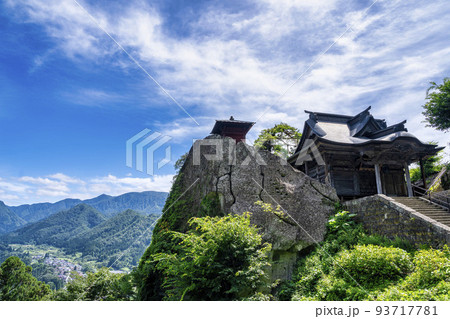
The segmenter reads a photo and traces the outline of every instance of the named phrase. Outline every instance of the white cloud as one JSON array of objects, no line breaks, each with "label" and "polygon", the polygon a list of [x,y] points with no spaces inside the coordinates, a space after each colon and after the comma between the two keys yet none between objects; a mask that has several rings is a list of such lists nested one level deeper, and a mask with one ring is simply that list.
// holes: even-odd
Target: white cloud
[{"label": "white cloud", "polygon": [[35,178],[35,177],[26,176],[18,178],[20,179],[17,181],[26,183],[26,185],[34,185],[40,189],[41,190],[43,190],[57,192],[60,194],[62,193],[66,194],[66,192],[70,190],[69,189],[66,182],[60,180],[40,177]]},{"label": "white cloud", "polygon": [[106,105],[109,106],[114,103],[115,104],[119,103],[125,100],[125,99],[122,95],[115,93],[97,89],[84,88],[75,91],[71,91],[65,92],[62,95],[66,98],[79,105],[101,107]]},{"label": "white cloud", "polygon": [[47,176],[50,178],[55,179],[68,184],[75,184],[84,185],[87,183],[80,179],[71,177],[66,175],[62,173],[57,173]]},{"label": "white cloud", "polygon": [[[114,37],[203,125],[199,128],[190,119],[182,118],[170,123],[151,122],[166,134],[181,139],[198,138],[200,134],[208,134],[215,118],[226,118],[231,115],[238,119],[255,120],[267,106],[274,105],[258,122],[250,136],[257,135],[255,131],[282,121],[301,128],[306,117],[304,109],[353,115],[371,104],[374,114],[392,123],[407,119],[409,130],[423,140],[433,139],[444,145],[448,139],[444,134],[424,127],[420,113],[429,80],[439,80],[450,73],[450,44],[447,35],[450,25],[450,11],[447,1],[379,1],[365,14],[370,2],[334,0],[327,1],[265,0],[254,1],[251,9],[231,12],[218,7],[209,7],[196,13],[195,19],[186,20],[186,35],[174,35],[164,16],[154,7],[136,1],[128,3],[119,13],[82,3],[101,25]],[[72,0],[10,0],[6,2],[19,20],[39,24],[55,42],[55,47],[75,61],[105,63],[127,69],[136,67]],[[92,88],[84,93],[99,99],[109,99],[109,94]],[[281,99],[280,96],[308,67],[313,61],[317,61]],[[145,90],[155,90],[156,86],[150,82],[135,84]],[[338,41],[325,55],[320,54],[335,41]],[[338,39],[350,25],[350,30]]]},{"label": "white cloud", "polygon": [[169,191],[173,180],[173,175],[156,175],[151,178],[139,178],[127,177],[121,178],[111,175],[107,176],[90,180],[90,189],[95,192],[104,193],[106,189],[107,194],[116,195],[128,192],[139,192],[151,190],[154,191]]},{"label": "white cloud", "polygon": [[83,180],[60,173],[56,173],[45,177],[34,177],[28,176],[5,178],[0,179],[0,200],[5,202],[8,205],[19,205],[27,203],[48,202],[54,202],[67,198],[73,198],[86,199],[95,197],[101,194],[106,194],[114,196],[129,192],[156,191],[169,191],[173,180],[173,175],[157,175],[147,178],[119,177],[111,175]]},{"label": "white cloud", "polygon": [[[384,89],[415,89],[420,80],[434,77],[442,70],[449,67],[446,59],[448,46],[441,42],[426,46],[427,52],[419,43],[448,29],[450,23],[435,18],[438,12],[447,12],[445,1],[403,4],[399,1],[378,1],[367,15],[363,15],[367,7],[337,0],[325,1],[266,0],[257,3],[257,10],[233,14],[213,7],[198,13],[197,20],[190,23],[191,35],[182,38],[170,36],[170,30],[164,30],[164,19],[154,7],[135,2],[115,14],[81,3],[107,30],[152,73],[156,75],[163,85],[195,114],[207,114],[218,117],[236,113],[240,117],[255,118],[259,109],[276,101],[279,96],[349,25],[353,26],[279,102],[274,108],[274,112],[286,112],[291,116],[296,115],[299,107],[308,107],[324,111],[346,108],[355,109],[354,101],[363,96],[379,92]],[[95,25],[73,1],[17,0],[8,4],[24,13],[27,19],[45,26],[50,36],[57,40],[61,50],[71,57],[99,60],[108,64],[108,57],[116,61],[129,59],[123,54],[115,54],[118,49]]]}]

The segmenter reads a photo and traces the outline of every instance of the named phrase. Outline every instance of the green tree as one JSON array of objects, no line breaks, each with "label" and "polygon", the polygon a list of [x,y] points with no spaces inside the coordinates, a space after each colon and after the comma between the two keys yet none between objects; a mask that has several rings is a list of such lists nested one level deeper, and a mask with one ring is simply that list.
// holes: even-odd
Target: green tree
[{"label": "green tree", "polygon": [[[427,178],[439,172],[442,168],[444,164],[441,163],[443,156],[439,154],[443,152],[441,150],[438,154],[429,157],[423,161],[423,164],[425,176]],[[414,182],[421,180],[422,178],[420,167],[416,167],[412,169],[411,168],[410,173],[411,181]],[[433,142],[429,144],[434,144]]]},{"label": "green tree", "polygon": [[239,300],[252,297],[256,295],[258,298],[270,288],[266,276],[266,270],[269,266],[268,256],[271,246],[266,243],[262,244],[262,238],[255,226],[250,225],[250,214],[246,213],[242,215],[228,215],[224,217],[212,217],[194,218],[189,221],[191,229],[187,233],[171,232],[172,236],[181,239],[180,250],[176,253],[161,253],[154,256],[154,260],[158,261],[157,268],[164,274],[163,285],[166,289],[166,299],[171,300]]},{"label": "green tree", "polygon": [[443,83],[439,85],[434,82],[430,82],[431,86],[428,88],[426,100],[429,101],[422,107],[425,109],[423,113],[430,126],[443,131],[448,131],[450,128],[450,78],[444,78]]},{"label": "green tree", "polygon": [[266,150],[284,158],[286,158],[291,155],[292,155],[301,137],[301,134],[298,129],[289,125],[285,123],[281,123],[276,125],[272,128],[262,130],[258,137],[255,141],[254,146],[260,149]]},{"label": "green tree", "polygon": [[175,162],[174,167],[176,171],[177,175],[178,173],[184,164],[189,154],[189,152],[186,153],[180,156],[180,158]]},{"label": "green tree", "polygon": [[101,268],[97,273],[88,273],[84,276],[74,273],[71,281],[68,282],[65,288],[57,291],[51,299],[62,301],[73,301],[77,300],[92,301],[117,301],[130,300],[134,299],[134,291],[130,275],[111,273],[108,268]]},{"label": "green tree", "polygon": [[48,285],[37,280],[32,274],[32,269],[30,266],[26,266],[18,257],[12,256],[5,260],[0,267],[0,300],[15,301],[33,301],[40,300],[49,295],[51,291]]}]

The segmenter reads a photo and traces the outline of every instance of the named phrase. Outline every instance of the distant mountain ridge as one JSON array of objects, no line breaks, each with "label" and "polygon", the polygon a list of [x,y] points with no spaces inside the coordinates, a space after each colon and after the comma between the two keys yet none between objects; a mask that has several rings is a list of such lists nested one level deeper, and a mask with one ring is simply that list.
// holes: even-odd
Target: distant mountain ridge
[{"label": "distant mountain ridge", "polygon": [[21,218],[9,209],[10,208],[3,203],[5,202],[0,201],[0,234],[8,232],[18,228],[26,224],[26,221]]},{"label": "distant mountain ridge", "polygon": [[111,196],[103,194],[93,199],[84,200],[83,202],[95,208],[105,215],[108,216],[112,216],[127,209],[146,214],[159,214],[161,213],[167,197],[169,193],[163,192],[145,191],[147,192],[135,192],[127,193],[117,196]]},{"label": "distant mountain ridge", "polygon": [[83,201],[76,199],[65,199],[54,203],[44,203],[28,204],[17,206],[9,206],[10,211],[11,211],[28,223],[31,223],[45,218],[55,213],[72,208]]},{"label": "distant mountain ridge", "polygon": [[144,192],[132,192],[116,196],[112,196],[104,194],[94,198],[85,200],[75,199],[68,198],[54,203],[45,203],[29,204],[17,206],[7,206],[0,200],[0,234],[13,231],[27,224],[36,222],[44,219],[56,213],[70,209],[81,203],[85,203],[94,208],[104,215],[110,217],[129,209],[145,214],[161,214],[168,193],[164,192],[146,191]]},{"label": "distant mountain ridge", "polygon": [[135,266],[150,242],[154,223],[161,214],[144,214],[128,209],[111,217],[107,217],[94,208],[85,203],[80,203],[74,207],[54,214],[42,220],[30,224],[9,233],[0,236],[0,242],[7,250],[9,244],[36,245],[48,245],[61,248],[68,254],[82,253],[83,259],[94,260],[104,266],[112,266],[116,269],[122,267]]},{"label": "distant mountain ridge", "polygon": [[41,245],[46,244],[58,247],[62,246],[64,242],[98,225],[107,219],[103,214],[86,204],[82,203],[70,209],[59,212],[52,215],[47,218],[25,226],[13,232],[4,235],[0,237],[2,243],[33,244]]}]

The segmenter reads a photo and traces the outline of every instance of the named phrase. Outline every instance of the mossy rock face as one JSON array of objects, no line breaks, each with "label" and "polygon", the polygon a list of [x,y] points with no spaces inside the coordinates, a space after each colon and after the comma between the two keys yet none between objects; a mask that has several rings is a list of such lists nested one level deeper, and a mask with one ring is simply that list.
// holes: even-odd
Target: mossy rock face
[{"label": "mossy rock face", "polygon": [[[334,188],[320,183],[293,168],[280,158],[266,151],[257,151],[252,147],[241,142],[237,143],[230,138],[213,135],[197,142],[207,141],[210,145],[194,145],[177,177],[164,207],[162,216],[155,227],[151,244],[141,261],[139,268],[143,273],[141,280],[149,280],[153,277],[144,272],[152,272],[151,255],[158,252],[176,251],[176,244],[169,239],[166,233],[170,231],[186,232],[188,228],[188,220],[193,217],[214,216],[222,216],[230,213],[241,214],[247,211],[252,213],[252,223],[259,227],[265,241],[271,243],[274,250],[281,254],[285,252],[290,264],[298,251],[311,244],[322,241],[326,230],[326,221],[334,210],[333,204],[338,201]],[[263,211],[260,206],[255,204],[258,201],[270,203],[275,207],[279,204],[288,217],[289,221],[281,219],[275,214]],[[287,279],[291,277],[292,267],[278,267],[273,279]],[[221,147],[222,152],[212,161],[210,155],[218,154],[217,147]]]},{"label": "mossy rock face", "polygon": [[219,192],[211,192],[204,196],[200,204],[200,215],[203,216],[209,216],[213,217],[218,216],[225,216],[225,213],[223,208],[224,204],[224,195]]}]

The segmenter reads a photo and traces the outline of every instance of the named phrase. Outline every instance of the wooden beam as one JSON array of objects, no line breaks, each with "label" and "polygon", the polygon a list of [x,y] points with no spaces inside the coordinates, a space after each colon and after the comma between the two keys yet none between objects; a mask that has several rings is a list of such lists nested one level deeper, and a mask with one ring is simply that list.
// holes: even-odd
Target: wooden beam
[{"label": "wooden beam", "polygon": [[422,174],[423,188],[426,189],[427,189],[427,187],[425,173],[423,161],[422,157],[419,162],[420,164],[421,176]]},{"label": "wooden beam", "polygon": [[325,161],[324,172],[325,176],[324,181],[325,179],[325,183],[332,184],[330,183],[329,174],[328,163],[330,162],[327,157],[327,159]]},{"label": "wooden beam", "polygon": [[407,186],[408,197],[413,197],[413,193],[412,186],[410,178],[410,174],[408,164],[406,163],[405,162],[404,167],[405,174]]},{"label": "wooden beam", "polygon": [[380,167],[378,163],[377,163],[374,165],[375,169],[375,175],[376,179],[377,191],[378,194],[382,194],[383,193],[382,189],[381,178],[380,171]]}]

